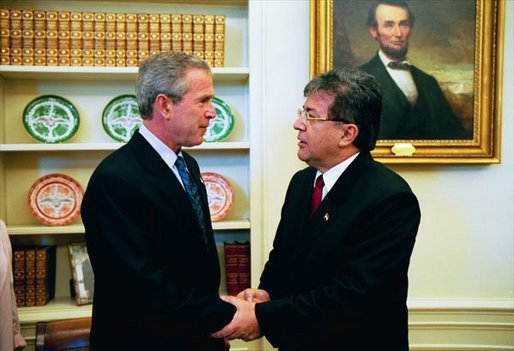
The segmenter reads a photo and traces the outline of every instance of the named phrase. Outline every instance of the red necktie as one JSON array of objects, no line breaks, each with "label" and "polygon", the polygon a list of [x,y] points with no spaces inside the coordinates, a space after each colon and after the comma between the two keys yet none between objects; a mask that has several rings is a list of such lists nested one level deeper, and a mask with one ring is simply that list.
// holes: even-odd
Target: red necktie
[{"label": "red necktie", "polygon": [[322,200],[322,194],[324,185],[323,176],[324,175],[319,175],[317,179],[316,180],[312,195],[310,211],[310,215],[312,218],[312,216],[316,211],[320,204]]}]

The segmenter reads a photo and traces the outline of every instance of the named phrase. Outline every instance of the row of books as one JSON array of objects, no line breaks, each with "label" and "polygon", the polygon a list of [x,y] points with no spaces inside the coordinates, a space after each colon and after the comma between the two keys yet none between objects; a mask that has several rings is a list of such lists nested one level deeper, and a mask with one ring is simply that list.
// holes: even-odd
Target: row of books
[{"label": "row of books", "polygon": [[224,245],[225,270],[226,276],[226,288],[229,295],[235,295],[246,288],[250,288],[251,283],[250,280],[250,242],[235,242],[225,242]]},{"label": "row of books", "polygon": [[19,307],[28,306],[41,306],[45,305],[54,298],[55,294],[56,249],[55,245],[33,246],[13,246],[13,266],[14,288],[17,305]]},{"label": "row of books", "polygon": [[157,52],[166,51],[184,52],[195,55],[203,59],[212,67],[223,67],[225,58],[225,15],[132,13],[55,11],[29,10],[0,9],[0,65],[76,66],[138,66],[140,61]]}]

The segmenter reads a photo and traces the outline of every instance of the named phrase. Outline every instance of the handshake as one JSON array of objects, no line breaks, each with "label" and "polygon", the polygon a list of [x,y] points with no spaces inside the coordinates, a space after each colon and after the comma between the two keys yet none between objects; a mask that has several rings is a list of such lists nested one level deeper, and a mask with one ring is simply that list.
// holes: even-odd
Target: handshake
[{"label": "handshake", "polygon": [[237,339],[241,339],[245,341],[251,341],[261,337],[260,327],[255,314],[255,304],[263,302],[270,301],[270,296],[265,290],[259,289],[247,289],[242,291],[236,296],[221,296],[221,299],[234,305],[237,309],[231,322],[222,329],[210,335],[215,338],[225,338],[229,340]]}]

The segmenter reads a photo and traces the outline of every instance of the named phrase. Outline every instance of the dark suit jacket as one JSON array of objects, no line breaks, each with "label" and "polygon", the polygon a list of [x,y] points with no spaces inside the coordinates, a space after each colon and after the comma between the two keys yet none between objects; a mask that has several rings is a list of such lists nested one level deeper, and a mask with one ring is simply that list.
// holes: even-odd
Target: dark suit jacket
[{"label": "dark suit jacket", "polygon": [[[209,333],[220,329],[231,320],[235,311],[233,306],[220,300],[218,294],[220,279],[219,264],[210,219],[206,215],[206,226],[208,230],[208,246],[203,240],[195,213],[185,192],[176,177],[158,154],[137,131],[129,142],[102,161],[91,177],[82,203],[82,217],[86,230],[86,241],[95,276],[95,286],[91,340],[94,350],[223,350],[223,341],[210,338]],[[209,213],[205,187],[201,184],[198,164],[191,156],[183,152],[185,161],[200,192],[205,213]]]},{"label": "dark suit jacket", "polygon": [[316,169],[307,168],[295,174],[289,185],[273,247],[262,275],[260,287],[270,292],[271,302],[256,304],[256,315],[263,333],[273,345],[281,350],[351,350],[366,351],[389,350],[408,350],[407,319],[407,272],[420,218],[419,206],[416,198],[405,181],[398,175],[372,159],[368,152],[359,155],[341,176],[323,201],[312,219],[308,220],[308,211]]},{"label": "dark suit jacket", "polygon": [[391,77],[377,54],[372,60],[360,67],[364,71],[374,76],[381,86],[383,93],[383,105],[379,139],[467,139],[472,138],[472,134],[463,128],[459,119],[455,116],[438,83],[435,78],[413,66],[411,72],[418,91],[418,104],[412,107],[403,93]]}]

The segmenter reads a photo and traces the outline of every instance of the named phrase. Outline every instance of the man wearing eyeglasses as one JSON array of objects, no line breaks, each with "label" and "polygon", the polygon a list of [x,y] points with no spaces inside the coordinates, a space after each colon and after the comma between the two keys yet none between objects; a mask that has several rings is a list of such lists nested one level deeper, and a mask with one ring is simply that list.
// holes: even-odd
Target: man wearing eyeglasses
[{"label": "man wearing eyeglasses", "polygon": [[346,350],[372,351],[383,350],[408,351],[407,309],[406,305],[408,282],[407,273],[420,219],[420,211],[417,199],[406,182],[398,175],[373,159],[370,152],[375,146],[379,132],[382,95],[379,85],[371,75],[358,70],[333,70],[311,80],[304,89],[306,100],[293,126],[298,132],[298,157],[310,166],[294,174],[288,188],[272,250],[261,277],[259,289],[248,289],[235,296],[226,299],[238,308],[234,320],[214,336],[249,340],[265,335],[272,345],[283,351]]},{"label": "man wearing eyeglasses", "polygon": [[379,139],[467,139],[472,138],[471,132],[464,129],[459,120],[455,115],[444,94],[435,78],[409,63],[407,59],[409,40],[415,21],[414,15],[408,7],[406,2],[401,0],[381,0],[375,2],[370,10],[367,22],[369,33],[379,43],[379,49],[376,55],[367,63],[361,66],[362,70],[371,74],[377,79],[383,90],[382,126]]}]

